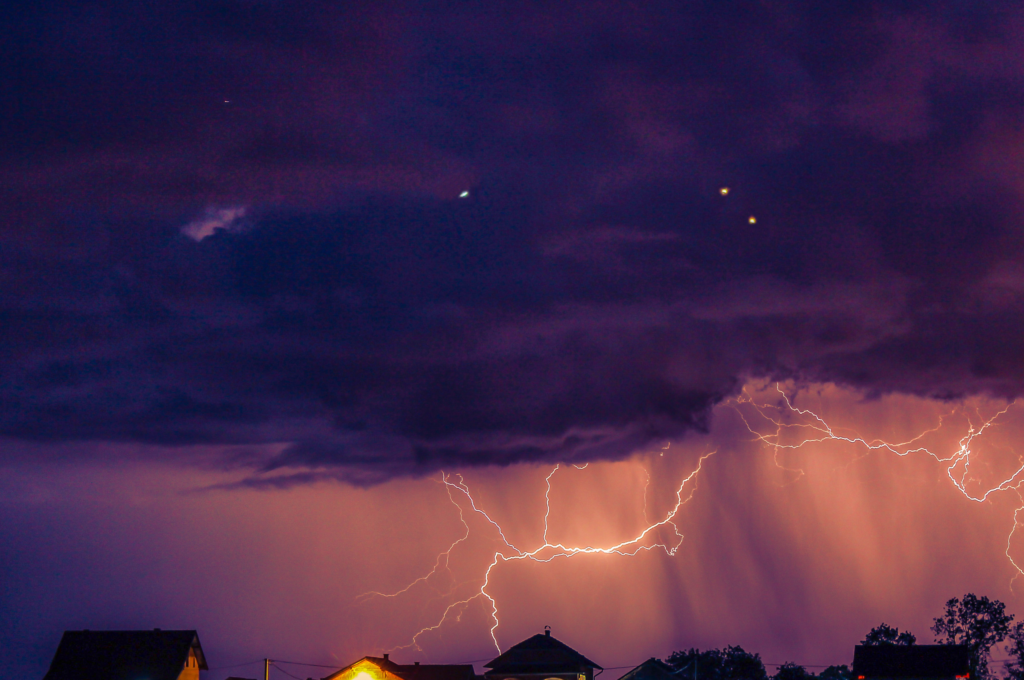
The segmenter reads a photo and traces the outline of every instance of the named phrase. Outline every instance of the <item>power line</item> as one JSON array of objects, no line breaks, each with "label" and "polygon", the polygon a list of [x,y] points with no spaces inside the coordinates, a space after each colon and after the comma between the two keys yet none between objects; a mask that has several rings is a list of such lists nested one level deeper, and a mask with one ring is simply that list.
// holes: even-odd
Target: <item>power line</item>
[{"label": "power line", "polygon": [[781,663],[775,662],[761,661],[766,666],[782,666],[787,664],[791,664],[806,668],[828,668],[833,666],[844,665],[846,664],[806,664],[789,661]]},{"label": "power line", "polygon": [[221,666],[207,669],[211,671],[240,667],[250,665],[257,663],[261,663],[263,660],[259,658],[258,660],[242,663],[231,665]]},{"label": "power line", "polygon": [[273,659],[273,663],[282,663],[294,665],[312,666],[316,667],[337,669],[342,668],[345,666],[335,665],[327,665],[311,663],[288,661]]},{"label": "power line", "polygon": [[271,665],[275,665],[277,670],[287,675],[295,680],[307,680],[309,679],[304,679],[290,673],[282,668],[276,666],[276,662],[272,662]]},{"label": "power line", "polygon": [[[843,664],[805,664],[792,661],[782,662],[770,662],[762,659],[761,662],[764,666],[782,666],[788,664],[792,664],[806,668],[828,668],[834,666],[845,665]],[[604,670],[613,670],[627,668],[634,668],[637,666],[623,666],[619,667],[613,667],[607,668]],[[684,669],[689,667],[689,663]]]}]

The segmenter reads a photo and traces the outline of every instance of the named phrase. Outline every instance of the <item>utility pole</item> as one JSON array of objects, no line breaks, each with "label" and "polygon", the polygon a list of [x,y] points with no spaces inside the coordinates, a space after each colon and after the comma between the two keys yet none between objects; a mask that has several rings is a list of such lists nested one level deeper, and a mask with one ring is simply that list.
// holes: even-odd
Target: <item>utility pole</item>
[{"label": "utility pole", "polygon": [[265,665],[264,680],[269,680],[269,670],[271,661],[269,658],[265,658]]}]

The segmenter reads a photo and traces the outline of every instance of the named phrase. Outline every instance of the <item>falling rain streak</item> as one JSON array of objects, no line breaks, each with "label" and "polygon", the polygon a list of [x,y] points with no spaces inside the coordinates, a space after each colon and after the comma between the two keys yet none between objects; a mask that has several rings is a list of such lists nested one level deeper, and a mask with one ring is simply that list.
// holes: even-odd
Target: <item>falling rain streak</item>
[{"label": "falling rain streak", "polygon": [[[972,475],[972,463],[981,455],[977,446],[1016,415],[1017,402],[992,405],[976,400],[948,405],[936,415],[933,425],[899,440],[888,441],[881,438],[864,436],[829,423],[817,410],[796,405],[801,398],[824,394],[826,403],[835,386],[812,386],[799,389],[792,385],[758,384],[745,387],[739,396],[724,403],[719,409],[730,409],[739,416],[748,434],[772,457],[773,466],[789,475],[788,483],[810,482],[806,472],[782,459],[785,453],[805,450],[831,443],[848,445],[858,450],[846,466],[878,452],[902,457],[925,454],[944,466],[949,479],[967,501],[982,502],[1001,490],[1015,493],[1020,504],[1016,512],[1024,510],[1020,487],[1024,482],[1024,465],[1018,460],[1018,465],[993,481]],[[398,598],[450,568],[453,551],[472,535],[465,513],[478,514],[496,534],[501,544],[479,576],[479,588],[468,596],[450,602],[437,620],[419,629],[408,642],[392,649],[421,649],[421,637],[461,618],[467,606],[478,601],[484,604],[492,623],[489,633],[495,648],[501,653],[497,632],[500,625],[500,605],[488,588],[495,568],[517,561],[547,563],[564,556],[597,555],[633,557],[642,551],[660,550],[668,557],[676,556],[685,539],[679,515],[695,495],[697,477],[710,457],[730,454],[710,448],[698,456],[696,463],[677,485],[674,504],[658,521],[647,520],[650,471],[645,470],[646,482],[643,489],[643,515],[647,524],[640,532],[617,543],[600,547],[569,544],[549,539],[552,479],[564,466],[557,463],[545,477],[543,531],[536,546],[522,547],[508,537],[508,531],[479,504],[461,474],[442,473],[440,479],[463,527],[462,534],[435,558],[433,569],[398,590],[389,593],[373,591],[360,595],[358,599]],[[941,439],[948,437],[947,428],[963,428],[955,447],[943,452]],[[1017,575],[1024,573],[1011,555],[1011,545],[1017,526],[1016,515],[1004,551]],[[666,538],[658,536],[661,529],[671,529]],[[452,597],[455,587],[440,596]],[[659,457],[671,448],[666,444]],[[588,466],[571,465],[578,470]]]}]

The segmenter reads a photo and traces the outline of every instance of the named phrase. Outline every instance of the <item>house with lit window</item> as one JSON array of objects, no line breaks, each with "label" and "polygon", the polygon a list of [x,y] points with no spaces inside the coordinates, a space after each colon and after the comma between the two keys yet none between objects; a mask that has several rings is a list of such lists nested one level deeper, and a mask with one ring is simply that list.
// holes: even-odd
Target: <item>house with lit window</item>
[{"label": "house with lit window", "polygon": [[199,671],[209,669],[196,630],[166,630],[155,629],[151,631],[65,631],[44,680],[181,680],[199,680]]},{"label": "house with lit window", "polygon": [[398,664],[391,660],[388,653],[380,657],[366,656],[321,680],[475,680],[476,676],[472,664],[421,664],[417,662],[410,664]]},{"label": "house with lit window", "polygon": [[550,628],[546,628],[543,634],[537,634],[511,647],[505,652],[485,665],[486,670],[484,676],[485,680],[593,680],[595,671],[604,669],[564,643],[551,636]]},{"label": "house with lit window", "polygon": [[391,660],[388,653],[381,657],[367,656],[320,680],[594,680],[594,670],[604,670],[598,665],[550,635],[550,629],[546,629],[544,633],[533,636],[514,646],[485,665],[486,671],[483,676],[476,675],[472,664],[398,664]]},{"label": "house with lit window", "polygon": [[962,645],[859,645],[855,647],[852,675],[855,680],[970,680],[970,656],[968,648]]}]

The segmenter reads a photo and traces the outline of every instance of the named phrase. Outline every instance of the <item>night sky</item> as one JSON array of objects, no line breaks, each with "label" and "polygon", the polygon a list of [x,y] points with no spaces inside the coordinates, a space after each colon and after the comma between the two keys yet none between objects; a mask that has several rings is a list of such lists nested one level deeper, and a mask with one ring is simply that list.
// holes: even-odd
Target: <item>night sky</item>
[{"label": "night sky", "polygon": [[[854,644],[882,620],[931,641],[928,626],[949,597],[984,593],[1023,616],[1024,538],[1015,535],[1015,510],[1024,505],[1024,7],[1008,2],[33,2],[7,7],[0,30],[0,667],[11,677],[41,678],[64,629],[196,628],[213,667],[269,657],[343,666],[368,653],[426,662],[483,661],[543,628],[606,667],[633,665],[676,649],[741,644],[770,663],[849,664]],[[490,571],[486,597],[476,597],[494,557],[639,540],[636,555],[596,554],[502,560]],[[256,674],[259,666],[210,671],[209,679]],[[328,670],[295,666],[293,673],[318,677]]]}]

